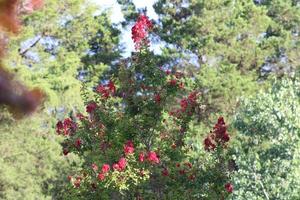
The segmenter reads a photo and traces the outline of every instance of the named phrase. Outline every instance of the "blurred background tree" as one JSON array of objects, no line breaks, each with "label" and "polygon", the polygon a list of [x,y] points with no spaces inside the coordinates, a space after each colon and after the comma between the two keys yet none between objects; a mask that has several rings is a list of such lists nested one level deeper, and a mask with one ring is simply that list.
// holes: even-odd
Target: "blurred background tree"
[{"label": "blurred background tree", "polygon": [[22,21],[23,26],[20,33],[16,36],[11,37],[8,48],[8,54],[4,62],[6,66],[10,66],[9,70],[16,73],[19,79],[30,87],[40,87],[46,95],[46,100],[41,111],[30,118],[18,121],[12,118],[5,108],[1,108],[0,121],[0,135],[1,139],[0,146],[1,161],[0,168],[0,199],[57,199],[61,198],[63,186],[68,181],[66,172],[71,170],[79,160],[74,156],[69,158],[64,158],[59,143],[62,139],[56,136],[54,128],[57,119],[70,115],[75,111],[84,111],[83,100],[80,95],[83,82],[88,87],[100,81],[101,75],[121,53],[119,49],[119,32],[111,22],[109,12],[99,12],[100,8],[86,1],[80,0],[49,0],[44,3],[43,9],[34,12],[30,15],[23,16]]}]

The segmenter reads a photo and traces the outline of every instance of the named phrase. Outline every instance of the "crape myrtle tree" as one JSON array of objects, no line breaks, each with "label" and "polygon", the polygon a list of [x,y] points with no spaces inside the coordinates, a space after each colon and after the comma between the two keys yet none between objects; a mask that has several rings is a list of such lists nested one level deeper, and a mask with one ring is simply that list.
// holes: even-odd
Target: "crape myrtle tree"
[{"label": "crape myrtle tree", "polygon": [[65,199],[203,199],[225,199],[230,196],[233,191],[233,186],[230,179],[234,169],[233,161],[228,154],[229,148],[228,143],[230,139],[224,119],[220,117],[210,133],[197,144],[201,149],[202,154],[196,158],[192,156],[193,144],[185,140],[190,133],[190,125],[201,103],[201,93],[194,87],[194,83],[188,75],[179,71],[169,71],[156,65],[154,54],[149,49],[150,44],[148,39],[149,33],[153,28],[153,23],[142,13],[132,28],[132,38],[135,44],[136,51],[132,54],[130,61],[124,61],[119,67],[116,75],[110,77],[94,88],[93,98],[86,97],[86,114],[78,113],[76,118],[67,118],[57,123],[56,132],[65,138],[62,144],[62,151],[67,158],[73,152],[84,160],[80,170],[71,172],[68,178],[70,182],[66,192]]},{"label": "crape myrtle tree", "polygon": [[[5,109],[1,107],[0,116],[0,199],[61,199],[63,187],[68,180],[64,178],[78,160],[76,156],[62,157],[60,145],[61,139],[54,134],[57,117],[62,118],[84,107],[83,99],[80,95],[83,80],[86,86],[98,82],[103,70],[109,67],[111,63],[119,54],[119,33],[110,21],[108,12],[98,14],[98,8],[92,4],[82,0],[48,0],[43,3],[41,9],[34,11],[28,2],[42,3],[38,0],[15,1],[5,0],[0,0],[0,23],[11,22],[15,23],[11,28],[17,28],[19,34],[11,36],[6,48],[6,55],[3,59],[3,65],[7,66],[6,70],[17,75],[11,79],[15,80],[18,76],[18,80],[30,88],[37,87],[41,88],[45,96],[45,100],[38,113],[20,121],[16,121]],[[17,19],[14,15],[20,3],[31,15],[21,15]],[[100,55],[96,50],[105,52],[107,58],[99,59],[91,66],[91,60],[95,60],[92,56]],[[21,105],[30,111],[30,107],[23,103]],[[9,85],[13,87],[12,92],[16,92],[14,83]],[[8,7],[2,6],[4,2],[8,2]],[[8,85],[6,80],[0,83],[4,85]],[[0,86],[1,94],[4,90]],[[10,96],[6,92],[4,97]],[[25,95],[31,100],[30,95]],[[19,29],[19,24],[23,25]],[[17,5],[12,6],[13,2]],[[4,10],[9,8],[13,10]],[[97,40],[93,39],[98,36]]]}]

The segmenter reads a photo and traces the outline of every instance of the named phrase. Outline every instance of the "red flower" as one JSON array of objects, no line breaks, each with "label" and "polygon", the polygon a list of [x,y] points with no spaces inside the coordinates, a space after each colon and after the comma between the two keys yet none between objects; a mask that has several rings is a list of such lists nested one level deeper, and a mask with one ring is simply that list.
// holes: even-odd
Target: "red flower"
[{"label": "red flower", "polygon": [[116,171],[120,171],[121,170],[119,164],[115,163],[116,164],[113,164],[112,168]]},{"label": "red flower", "polygon": [[158,164],[160,161],[157,155],[154,151],[150,151],[149,153],[148,151],[148,158],[147,158],[149,162],[151,162],[153,164]]},{"label": "red flower", "polygon": [[126,166],[127,162],[125,158],[123,157],[119,159],[121,160],[118,161],[118,163],[120,170],[124,170]]},{"label": "red flower", "polygon": [[104,164],[102,167],[102,173],[106,173],[109,172],[110,168],[111,167],[107,164]]},{"label": "red flower", "polygon": [[226,183],[225,186],[226,191],[230,193],[234,192],[233,191],[233,185],[230,183]]},{"label": "red flower", "polygon": [[223,117],[219,117],[218,120],[218,121],[213,128],[213,131],[211,131],[210,135],[204,140],[205,150],[210,151],[210,150],[214,150],[217,145],[219,146],[226,147],[225,143],[229,141],[230,139],[230,137],[227,131],[227,128]]},{"label": "red flower", "polygon": [[74,181],[74,185],[76,188],[80,187],[81,181],[81,179],[77,179]]},{"label": "red flower", "polygon": [[115,93],[116,89],[114,82],[110,80],[108,84],[107,85],[107,86],[111,93]]},{"label": "red flower", "polygon": [[86,118],[82,113],[77,113],[76,116],[79,120],[82,120]]},{"label": "red flower", "polygon": [[191,92],[188,97],[189,101],[192,102],[196,102],[197,98],[197,94],[199,94],[195,91],[193,92]]},{"label": "red flower", "polygon": [[193,180],[197,177],[193,174],[188,177],[190,180]]},{"label": "red flower", "polygon": [[180,102],[181,110],[184,111],[187,109],[188,105],[188,100],[184,98],[184,100],[183,98]]},{"label": "red flower", "polygon": [[62,128],[63,130],[63,125],[62,121],[58,121],[56,125],[56,130],[57,134],[61,134]]},{"label": "red flower", "polygon": [[173,79],[169,81],[169,84],[172,86],[176,86],[177,84],[177,80],[175,79]]},{"label": "red flower", "polygon": [[169,172],[165,167],[162,171],[162,175],[165,176],[169,176]]},{"label": "red flower", "polygon": [[124,146],[124,151],[126,155],[128,154],[132,154],[134,151],[134,146],[132,142],[133,141],[128,140],[126,144]]},{"label": "red flower", "polygon": [[139,160],[140,162],[144,162],[145,156],[145,155],[142,151],[139,155]]},{"label": "red flower", "polygon": [[223,134],[225,135],[222,136],[222,140],[225,142],[227,142],[231,139],[230,138],[227,132]]},{"label": "red flower", "polygon": [[211,137],[207,137],[204,141],[205,150],[207,151],[214,150],[216,147],[216,145],[212,143],[211,139],[209,138]]},{"label": "red flower", "polygon": [[66,118],[63,123],[63,127],[64,135],[69,135],[74,132],[76,131],[77,127],[76,123],[71,120],[73,119],[67,118]]},{"label": "red flower", "polygon": [[101,96],[106,99],[107,98],[109,97],[109,90],[107,90],[105,86],[101,85],[99,85],[98,87],[97,85],[96,92],[97,92],[103,95]]},{"label": "red flower", "polygon": [[158,104],[160,103],[161,99],[161,98],[160,94],[156,94],[154,97],[154,101]]},{"label": "red flower", "polygon": [[114,82],[110,80],[108,83],[109,84],[103,85],[101,84],[97,86],[96,91],[97,92],[101,94],[103,98],[107,99],[110,95],[115,93],[116,89]]},{"label": "red flower", "polygon": [[82,144],[82,140],[79,138],[75,140],[75,146],[76,148],[80,148]]},{"label": "red flower", "polygon": [[185,170],[179,170],[179,172],[182,176],[183,175],[185,174]]},{"label": "red flower", "polygon": [[192,168],[192,164],[189,162],[187,162],[184,164],[190,168]]},{"label": "red flower", "polygon": [[103,181],[105,179],[105,175],[103,173],[99,173],[98,176],[97,176],[100,181]]},{"label": "red flower", "polygon": [[132,28],[132,38],[135,44],[135,48],[138,50],[143,44],[147,44],[148,42],[147,40],[148,32],[151,28],[152,30],[152,23],[148,18],[148,17],[144,15],[140,15],[137,20],[137,21],[133,27]]},{"label": "red flower", "polygon": [[180,163],[176,163],[176,167],[179,168],[180,167]]},{"label": "red flower", "polygon": [[97,171],[98,169],[98,167],[94,162],[91,166],[94,171]]},{"label": "red flower", "polygon": [[94,112],[97,107],[97,104],[94,102],[90,102],[86,107],[86,111],[87,113],[91,113]]},{"label": "red flower", "polygon": [[68,181],[71,181],[73,177],[70,175],[67,177]]}]

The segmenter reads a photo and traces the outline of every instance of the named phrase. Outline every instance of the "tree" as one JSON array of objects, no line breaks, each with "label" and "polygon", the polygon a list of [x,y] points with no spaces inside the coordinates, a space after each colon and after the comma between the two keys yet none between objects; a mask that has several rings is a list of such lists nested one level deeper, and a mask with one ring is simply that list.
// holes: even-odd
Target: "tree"
[{"label": "tree", "polygon": [[272,63],[280,63],[280,57],[285,57],[288,59],[283,64],[287,67],[291,66],[294,70],[297,66],[296,55],[290,56],[288,52],[294,52],[300,37],[294,34],[297,29],[299,11],[296,4],[291,1],[262,1],[269,6],[256,5],[253,1],[226,1],[222,0],[206,1],[199,1],[197,0],[188,2],[179,0],[167,1],[162,0],[157,2],[154,6],[156,11],[160,17],[161,30],[158,35],[170,45],[169,51],[181,52],[188,55],[192,53],[197,57],[200,63],[208,63],[213,66],[217,66],[220,64],[233,64],[244,73],[250,70],[256,70],[259,72],[263,65],[272,60]]},{"label": "tree", "polygon": [[[99,84],[95,89],[93,98],[87,103],[86,108],[88,115],[78,114],[76,119],[67,118],[57,123],[57,133],[65,138],[62,144],[66,157],[71,151],[84,160],[80,170],[75,171],[69,176],[70,184],[65,199],[142,199],[184,199],[189,198],[220,199],[228,197],[233,190],[233,186],[230,182],[232,170],[228,165],[230,158],[228,154],[228,143],[230,139],[224,119],[220,117],[211,132],[198,143],[191,144],[186,141],[190,134],[190,125],[200,104],[199,99],[200,93],[194,88],[192,79],[184,73],[167,71],[156,65],[155,56],[149,49],[148,32],[152,30],[152,22],[144,15],[140,15],[132,29],[132,37],[136,49],[129,61],[119,67],[117,76],[111,76],[108,82]],[[201,157],[192,157],[193,145],[201,146]],[[199,190],[200,186],[204,190]]]},{"label": "tree", "polygon": [[[1,108],[1,122],[0,126],[1,136],[0,150],[1,154],[0,187],[0,198],[7,199],[38,199],[62,198],[62,186],[67,181],[66,172],[71,170],[77,162],[76,155],[67,159],[61,157],[60,138],[53,135],[56,119],[69,115],[73,116],[75,110],[83,110],[83,100],[80,96],[82,85],[82,77],[86,87],[99,81],[103,71],[110,66],[112,61],[118,57],[119,33],[110,22],[108,13],[104,12],[96,15],[97,7],[82,0],[75,1],[71,0],[58,1],[51,0],[45,2],[43,9],[34,12],[29,15],[23,16],[22,21],[23,26],[19,34],[11,38],[8,48],[8,54],[4,62],[6,66],[11,66],[8,70],[16,73],[19,79],[31,88],[37,86],[42,89],[46,96],[46,100],[39,113],[23,121],[15,121],[7,114],[6,110]],[[98,60],[92,69],[87,61],[92,62],[91,52],[94,47],[92,43],[98,45],[99,51],[104,48],[107,58]]]},{"label": "tree", "polygon": [[235,147],[235,151],[237,158],[237,164],[240,168],[234,179],[235,181],[236,190],[233,198],[240,199],[299,199],[300,182],[298,178],[300,170],[299,166],[300,132],[300,119],[298,114],[300,110],[300,105],[299,80],[285,80],[279,81],[275,81],[272,87],[265,93],[261,92],[251,98],[244,100],[237,114],[233,125],[238,129],[239,133]]}]

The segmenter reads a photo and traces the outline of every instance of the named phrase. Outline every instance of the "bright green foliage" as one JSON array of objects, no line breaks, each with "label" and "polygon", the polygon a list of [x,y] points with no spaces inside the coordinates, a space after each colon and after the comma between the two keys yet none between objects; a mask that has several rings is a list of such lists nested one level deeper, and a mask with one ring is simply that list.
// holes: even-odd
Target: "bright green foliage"
[{"label": "bright green foliage", "polygon": [[237,163],[240,169],[235,178],[236,191],[234,193],[234,199],[247,199],[251,200],[264,199],[299,199],[300,183],[299,179],[300,171],[299,163],[300,137],[300,118],[299,114],[300,110],[300,85],[299,81],[283,80],[281,81],[276,81],[271,89],[266,93],[260,93],[253,97],[244,101],[236,117],[234,125],[239,131],[240,135],[238,138],[240,142],[236,144],[236,151]]},{"label": "bright green foliage", "polygon": [[62,140],[53,135],[57,117],[62,117],[74,110],[84,111],[83,100],[80,95],[82,83],[79,79],[81,72],[85,73],[83,79],[87,88],[98,82],[103,72],[119,55],[118,45],[119,41],[119,33],[112,25],[108,14],[94,15],[98,8],[82,0],[46,0],[44,8],[29,15],[24,16],[22,30],[17,36],[11,37],[7,56],[5,63],[9,70],[16,72],[16,77],[30,87],[39,87],[46,93],[45,103],[38,114],[23,121],[15,121],[5,116],[7,112],[1,109],[0,138],[0,199],[54,199],[61,198],[62,192],[66,179],[66,171],[71,171],[70,164],[74,157],[64,158],[59,144]]},{"label": "bright green foliage", "polygon": [[[109,17],[106,13],[96,16],[92,15],[98,10],[93,5],[84,4],[84,0],[74,1],[65,0],[57,3],[57,0],[47,1],[43,9],[24,18],[24,25],[22,33],[15,38],[10,43],[10,53],[8,61],[6,62],[8,66],[14,66],[14,71],[18,72],[19,76],[33,86],[37,86],[44,90],[48,98],[49,106],[66,106],[72,109],[75,107],[83,107],[82,100],[79,95],[82,82],[77,78],[79,72],[85,73],[84,81],[96,83],[103,72],[113,60],[117,58],[119,54],[117,49],[119,32],[111,27]],[[106,57],[102,55],[105,53]]]},{"label": "bright green foliage", "polygon": [[64,185],[67,185],[67,179],[62,177],[67,177],[67,171],[72,170],[71,165],[71,161],[75,162],[78,158],[74,160],[74,156],[72,156],[67,159],[61,156],[61,149],[58,143],[58,137],[53,133],[50,118],[46,121],[44,112],[31,118],[20,121],[16,121],[8,116],[1,115],[0,130],[1,135],[0,146],[0,199],[10,200],[23,199],[21,200],[46,199],[55,199],[62,198]]}]

